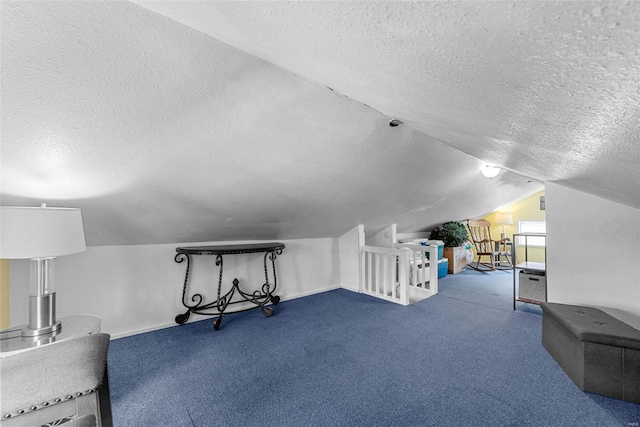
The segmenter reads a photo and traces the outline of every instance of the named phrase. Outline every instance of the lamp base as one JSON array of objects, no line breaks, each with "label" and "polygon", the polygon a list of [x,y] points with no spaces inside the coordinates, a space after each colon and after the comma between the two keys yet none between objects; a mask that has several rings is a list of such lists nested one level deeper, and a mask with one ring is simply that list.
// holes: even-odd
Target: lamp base
[{"label": "lamp base", "polygon": [[501,233],[501,240],[504,240],[506,238],[506,234],[505,233]]},{"label": "lamp base", "polygon": [[38,337],[42,335],[49,334],[55,335],[61,331],[62,325],[60,321],[56,321],[53,325],[43,327],[35,329],[32,329],[28,326],[22,330],[22,337]]},{"label": "lamp base", "polygon": [[56,295],[54,291],[53,293],[37,295],[30,295],[29,300],[29,324],[22,332],[22,337],[35,337],[43,335],[57,333],[61,328],[61,322],[56,321]]}]

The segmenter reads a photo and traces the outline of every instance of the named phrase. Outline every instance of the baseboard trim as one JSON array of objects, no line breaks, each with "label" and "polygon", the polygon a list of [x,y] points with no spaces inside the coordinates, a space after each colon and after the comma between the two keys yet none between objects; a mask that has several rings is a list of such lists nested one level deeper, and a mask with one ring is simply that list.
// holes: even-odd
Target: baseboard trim
[{"label": "baseboard trim", "polygon": [[[169,322],[148,327],[125,332],[113,334],[111,334],[111,340],[142,334],[172,327],[181,326],[174,322]],[[292,295],[281,296],[281,301],[288,301],[334,290],[342,288],[344,289],[353,290],[349,288],[345,288],[338,285],[305,292]],[[204,320],[208,317],[199,315],[195,315],[184,324]]]}]

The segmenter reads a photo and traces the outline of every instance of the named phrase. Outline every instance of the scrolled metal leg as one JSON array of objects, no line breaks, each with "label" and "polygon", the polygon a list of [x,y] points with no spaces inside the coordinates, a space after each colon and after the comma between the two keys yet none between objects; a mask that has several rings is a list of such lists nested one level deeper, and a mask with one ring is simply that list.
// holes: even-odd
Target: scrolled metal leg
[{"label": "scrolled metal leg", "polygon": [[280,301],[280,297],[275,295],[271,295],[270,298],[272,304],[277,305]]},{"label": "scrolled metal leg", "polygon": [[189,319],[191,310],[187,310],[186,312],[182,314],[178,314],[175,318],[175,322],[178,324],[182,325],[183,324]]},{"label": "scrolled metal leg", "polygon": [[216,317],[213,322],[213,326],[216,331],[219,330],[219,329],[221,325],[222,315],[221,315],[217,317]]},{"label": "scrolled metal leg", "polygon": [[217,301],[220,302],[221,298],[222,279],[223,271],[223,260],[222,255],[218,254],[216,257],[215,265],[220,267],[219,268],[218,284],[217,295]]},{"label": "scrolled metal leg", "polygon": [[174,259],[176,263],[181,263],[187,260],[186,266],[186,270],[183,285],[182,302],[184,306],[188,308],[187,312],[182,314],[178,314],[175,318],[176,323],[181,325],[185,323],[188,319],[192,310],[196,309],[202,303],[203,299],[202,295],[197,293],[192,296],[191,300],[194,304],[192,305],[187,302],[187,290],[189,278],[190,269],[191,265],[191,256],[179,253],[175,255]]},{"label": "scrolled metal leg", "polygon": [[[275,292],[277,285],[277,281],[275,265],[275,261],[278,255],[282,254],[282,250],[276,250],[265,253],[263,260],[264,271],[265,275],[265,284],[270,292]],[[268,273],[267,260],[270,260],[272,269],[273,277],[273,286],[270,290],[269,274]]]}]

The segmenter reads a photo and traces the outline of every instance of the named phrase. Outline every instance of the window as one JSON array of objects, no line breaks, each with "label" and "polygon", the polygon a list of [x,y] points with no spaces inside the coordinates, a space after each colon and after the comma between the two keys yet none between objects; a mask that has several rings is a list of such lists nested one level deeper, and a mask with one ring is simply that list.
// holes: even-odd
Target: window
[{"label": "window", "polygon": [[[519,220],[518,223],[518,233],[533,233],[546,234],[546,221],[534,220]],[[537,237],[528,237],[526,238],[528,246],[539,246],[544,247],[546,239],[543,237]],[[525,237],[518,237],[517,245],[525,245]]]}]

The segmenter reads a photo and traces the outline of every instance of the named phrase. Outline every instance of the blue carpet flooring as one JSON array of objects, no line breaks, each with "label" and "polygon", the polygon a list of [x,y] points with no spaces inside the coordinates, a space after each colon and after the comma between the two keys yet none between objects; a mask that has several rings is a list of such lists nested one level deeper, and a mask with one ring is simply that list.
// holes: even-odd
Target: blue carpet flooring
[{"label": "blue carpet flooring", "polygon": [[210,319],[111,341],[108,358],[114,425],[119,426],[575,426],[633,426],[640,422],[640,406],[580,391],[542,347],[540,308],[521,303],[514,312],[512,302],[512,276],[505,272],[481,273],[470,270],[440,280],[440,294],[407,307],[340,289],[279,304],[269,319],[256,310],[224,317],[220,331],[214,331]]}]

